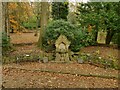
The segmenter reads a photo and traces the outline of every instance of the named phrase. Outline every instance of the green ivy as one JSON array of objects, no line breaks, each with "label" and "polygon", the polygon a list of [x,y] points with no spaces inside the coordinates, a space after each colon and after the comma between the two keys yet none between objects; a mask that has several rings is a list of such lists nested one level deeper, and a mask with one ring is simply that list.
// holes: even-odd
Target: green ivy
[{"label": "green ivy", "polygon": [[119,69],[120,69],[119,65],[118,64],[118,60],[112,58],[108,59],[103,58],[101,57],[97,54],[93,53],[94,54],[81,53],[80,56],[84,61],[84,63],[88,62],[94,64],[98,64],[98,66],[106,68],[113,68],[118,70]]},{"label": "green ivy", "polygon": [[2,47],[5,48],[9,47],[10,45],[10,37],[8,37],[6,33],[2,33]]},{"label": "green ivy", "polygon": [[10,37],[8,37],[6,33],[2,33],[2,44],[0,46],[2,46],[2,54],[5,54],[3,53],[7,51],[11,48],[10,41]]}]

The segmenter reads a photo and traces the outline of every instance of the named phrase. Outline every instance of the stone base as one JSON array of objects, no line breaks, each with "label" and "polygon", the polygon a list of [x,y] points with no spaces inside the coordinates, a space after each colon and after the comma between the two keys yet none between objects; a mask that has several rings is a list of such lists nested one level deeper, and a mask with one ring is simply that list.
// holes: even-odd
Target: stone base
[{"label": "stone base", "polygon": [[66,62],[70,61],[69,58],[69,57],[68,53],[62,53],[64,54],[56,53],[56,56],[55,61],[59,61]]}]

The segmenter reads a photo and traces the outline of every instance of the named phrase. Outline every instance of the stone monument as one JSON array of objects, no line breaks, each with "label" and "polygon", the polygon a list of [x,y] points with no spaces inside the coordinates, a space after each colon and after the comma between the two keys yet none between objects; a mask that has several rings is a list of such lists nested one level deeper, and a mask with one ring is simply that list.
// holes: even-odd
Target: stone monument
[{"label": "stone monument", "polygon": [[56,49],[56,56],[55,61],[60,61],[65,62],[69,61],[69,57],[68,50],[71,42],[68,40],[66,36],[62,35],[60,35],[56,41],[55,43]]}]

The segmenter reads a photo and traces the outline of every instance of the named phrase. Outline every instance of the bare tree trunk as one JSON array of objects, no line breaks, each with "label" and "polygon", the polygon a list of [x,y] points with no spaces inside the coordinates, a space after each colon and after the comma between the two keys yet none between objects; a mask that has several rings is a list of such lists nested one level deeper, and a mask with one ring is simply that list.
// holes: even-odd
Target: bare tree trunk
[{"label": "bare tree trunk", "polygon": [[6,26],[5,21],[5,2],[3,2],[2,5],[2,32],[6,33],[5,32],[5,24]]},{"label": "bare tree trunk", "polygon": [[[40,12],[41,12],[40,8],[41,10],[40,3],[38,2],[33,2],[35,3],[31,3],[31,6],[34,10],[33,9],[33,13],[36,15],[37,20],[36,21],[36,28],[34,36],[38,36],[38,30],[39,32],[38,27],[40,23],[39,22]],[[32,4],[34,4],[34,6],[33,8]],[[36,8],[35,10],[34,8],[35,6]]]},{"label": "bare tree trunk", "polygon": [[6,8],[5,6],[6,10],[6,17],[5,15],[6,21],[6,31],[8,39],[9,39],[10,35],[9,34],[9,19],[8,6],[8,2],[6,2]]},{"label": "bare tree trunk", "polygon": [[106,40],[106,44],[109,45],[111,41],[114,34],[114,31],[109,30],[107,31]]},{"label": "bare tree trunk", "polygon": [[96,25],[95,30],[95,39],[94,39],[97,44],[98,32],[98,25]]},{"label": "bare tree trunk", "polygon": [[18,31],[20,35],[21,30],[21,26],[20,15],[21,11],[22,12],[21,8],[20,4],[21,6],[20,2],[17,2],[18,6],[18,8],[17,6],[18,10],[16,14],[18,14],[17,22],[19,23],[18,27]]},{"label": "bare tree trunk", "polygon": [[[2,38],[2,2],[0,2],[0,38]],[[0,39],[0,64],[2,67],[2,60],[3,62],[2,57],[2,49],[1,45],[2,43],[2,39]],[[2,68],[0,68],[0,72],[2,72]],[[2,81],[2,77],[0,77],[0,81]],[[0,82],[1,87],[2,86],[2,82]],[[2,73],[0,73],[0,76],[2,76]]]},{"label": "bare tree trunk", "polygon": [[8,2],[3,2],[2,5],[2,32],[7,34],[5,34],[7,38],[8,40],[9,38],[9,26],[8,21],[9,23],[8,16],[8,11],[7,6],[8,8]]},{"label": "bare tree trunk", "polygon": [[41,23],[40,27],[41,26],[39,38],[38,43],[39,48],[40,47],[41,50],[42,48],[42,40],[45,30],[45,28],[48,22],[48,16],[49,6],[48,2],[41,2],[41,20],[40,25]]},{"label": "bare tree trunk", "polygon": [[39,20],[37,15],[36,26],[36,28],[34,36],[38,36],[38,20]]},{"label": "bare tree trunk", "polygon": [[[8,10],[7,6],[8,8],[8,3],[6,2],[2,2],[2,31],[7,39],[8,43],[7,41],[7,44],[10,44],[9,35],[9,24],[8,21],[9,23],[8,16]],[[8,45],[8,47],[9,47],[9,46]]]},{"label": "bare tree trunk", "polygon": [[36,24],[36,28],[34,36],[38,36],[38,30],[39,22],[40,12],[39,7],[40,9],[40,3],[37,3],[37,14],[36,19],[37,17]]}]

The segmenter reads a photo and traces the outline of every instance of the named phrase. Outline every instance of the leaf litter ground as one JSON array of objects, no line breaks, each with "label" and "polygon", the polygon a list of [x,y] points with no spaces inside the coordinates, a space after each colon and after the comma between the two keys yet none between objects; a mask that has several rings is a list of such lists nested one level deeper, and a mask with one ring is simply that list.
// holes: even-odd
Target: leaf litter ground
[{"label": "leaf litter ground", "polygon": [[[9,88],[20,88],[18,87],[25,88],[114,88],[118,87],[118,79],[110,78],[95,77],[89,76],[89,77],[78,75],[79,74],[85,74],[102,75],[106,76],[105,75],[109,76],[118,77],[118,70],[110,69],[106,69],[95,66],[88,64],[69,63],[63,63],[65,64],[59,63],[48,63],[30,62],[23,62],[25,63],[15,64],[16,63],[7,64],[3,65],[3,86]],[[12,37],[12,43],[16,44],[20,44],[22,40],[22,43],[26,43],[27,40],[29,44],[30,43],[34,43],[30,45],[27,45],[15,46],[15,51],[12,52],[8,55],[14,55],[30,53],[38,54],[41,51],[35,46],[37,45],[33,44],[37,42],[37,37],[31,36],[34,37],[35,38],[30,38],[30,40],[28,40],[31,34],[25,34],[25,36],[26,38],[21,38],[15,39],[15,35],[10,37]],[[110,47],[98,46],[90,46],[92,47],[87,47],[82,49],[81,52],[92,53],[97,50],[101,51],[100,52],[101,57],[108,58],[111,54],[114,57],[118,58],[118,50]],[[39,70],[43,70],[45,71],[47,70],[51,72],[40,72]],[[69,74],[61,73],[56,73],[56,71],[69,73]],[[17,36],[20,37],[24,37],[22,36]],[[38,71],[34,71],[37,69]],[[71,73],[75,73],[74,74],[70,74]],[[27,37],[28,39],[26,39]],[[13,40],[14,39],[16,40]],[[22,69],[23,68],[25,69]]]}]

